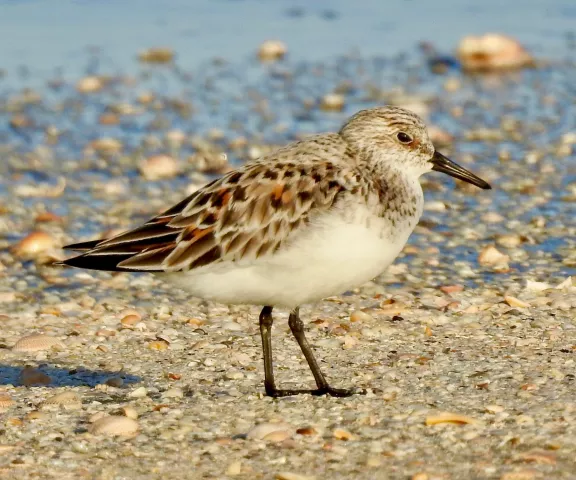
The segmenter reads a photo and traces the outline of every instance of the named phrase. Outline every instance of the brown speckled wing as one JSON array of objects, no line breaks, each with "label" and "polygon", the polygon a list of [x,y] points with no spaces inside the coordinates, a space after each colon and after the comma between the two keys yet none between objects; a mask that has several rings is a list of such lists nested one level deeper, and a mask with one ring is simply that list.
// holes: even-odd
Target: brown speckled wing
[{"label": "brown speckled wing", "polygon": [[213,181],[170,209],[140,227],[99,243],[87,252],[64,263],[85,268],[128,271],[183,271],[223,261],[253,260],[275,252],[288,240],[294,230],[309,221],[311,216],[332,207],[343,191],[355,192],[359,187],[360,175],[351,168],[349,170],[322,159],[318,161],[303,163],[284,161],[253,163]]}]

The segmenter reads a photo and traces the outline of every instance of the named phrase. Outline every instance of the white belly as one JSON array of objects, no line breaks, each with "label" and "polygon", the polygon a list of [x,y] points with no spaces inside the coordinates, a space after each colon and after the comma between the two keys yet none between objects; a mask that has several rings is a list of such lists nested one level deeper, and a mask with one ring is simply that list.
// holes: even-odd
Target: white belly
[{"label": "white belly", "polygon": [[185,272],[159,274],[166,280],[198,297],[226,304],[249,304],[292,307],[316,301],[328,296],[336,295],[367,282],[382,273],[394,260],[405,244],[418,219],[414,218],[392,236],[383,234],[387,229],[382,218],[370,218],[370,228],[366,221],[355,224],[345,223],[340,216],[335,215],[314,226],[308,226],[305,233],[295,238],[289,247],[282,249],[272,256],[245,263],[225,262]]}]

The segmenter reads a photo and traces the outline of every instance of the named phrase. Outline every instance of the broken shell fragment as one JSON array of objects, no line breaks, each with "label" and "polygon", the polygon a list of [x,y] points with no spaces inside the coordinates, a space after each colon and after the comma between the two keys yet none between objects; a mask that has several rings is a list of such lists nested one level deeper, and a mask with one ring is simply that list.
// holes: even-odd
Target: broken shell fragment
[{"label": "broken shell fragment", "polygon": [[479,421],[471,417],[464,415],[455,413],[447,412],[443,412],[435,415],[426,416],[425,423],[428,427],[429,426],[445,423],[458,424],[458,425],[473,424],[478,424]]}]

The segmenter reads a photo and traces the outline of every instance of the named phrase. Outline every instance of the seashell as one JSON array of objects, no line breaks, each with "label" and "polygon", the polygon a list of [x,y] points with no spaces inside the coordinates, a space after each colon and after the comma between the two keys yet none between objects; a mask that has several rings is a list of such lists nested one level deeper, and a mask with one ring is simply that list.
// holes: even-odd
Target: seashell
[{"label": "seashell", "polygon": [[512,307],[525,308],[531,307],[530,306],[530,304],[519,299],[515,297],[509,296],[504,296],[504,299],[507,304]]},{"label": "seashell", "polygon": [[509,256],[502,253],[495,247],[490,245],[482,249],[478,257],[478,261],[481,265],[488,266],[504,265],[507,264],[509,260]]},{"label": "seashell", "polygon": [[323,96],[320,102],[319,108],[324,111],[332,111],[339,112],[343,110],[345,105],[345,98],[343,95],[335,93],[331,93]]},{"label": "seashell", "polygon": [[79,80],[76,84],[76,88],[78,92],[83,93],[94,93],[99,91],[103,88],[105,83],[102,78],[95,76],[88,76]]},{"label": "seashell", "polygon": [[120,116],[117,114],[113,112],[105,112],[99,116],[98,121],[101,125],[118,125],[120,122]]},{"label": "seashell", "polygon": [[37,410],[35,410],[30,412],[25,416],[26,420],[31,421],[39,420],[43,420],[47,418],[46,414]]},{"label": "seashell", "polygon": [[[285,423],[262,423],[257,425],[253,428],[247,433],[247,438],[251,439],[262,440],[266,439],[270,435],[277,432],[286,432],[289,434],[288,437],[283,438],[282,440],[291,436],[292,432],[292,427]],[[272,441],[278,441],[277,439],[280,435],[274,435],[268,439]]]},{"label": "seashell", "polygon": [[373,321],[373,317],[369,314],[361,310],[355,310],[350,316],[350,322],[369,322]]},{"label": "seashell", "polygon": [[268,40],[263,42],[260,46],[258,50],[258,58],[263,62],[269,62],[279,60],[283,58],[287,54],[287,49],[286,45],[282,42],[277,40]]},{"label": "seashell", "polygon": [[162,393],[162,398],[183,398],[184,394],[183,390],[179,388],[174,387],[169,389]]},{"label": "seashell", "polygon": [[184,143],[186,139],[186,135],[183,131],[179,130],[173,130],[166,132],[164,139],[168,145],[174,148],[178,148]]},{"label": "seashell", "polygon": [[15,405],[15,401],[7,394],[3,393],[0,393],[0,413],[4,412],[10,408]]},{"label": "seashell", "polygon": [[113,138],[101,138],[92,141],[88,145],[88,150],[92,150],[98,153],[103,156],[110,156],[121,152],[123,147],[122,143],[118,140]]},{"label": "seashell", "polygon": [[78,409],[82,407],[81,400],[78,394],[72,391],[64,391],[48,398],[41,404],[42,408],[57,408],[61,407],[68,410]]},{"label": "seashell", "polygon": [[39,370],[29,366],[26,366],[20,374],[19,379],[21,386],[32,386],[49,385],[52,380],[49,376]]},{"label": "seashell", "polygon": [[527,280],[526,283],[526,290],[528,290],[534,292],[541,292],[552,288],[552,286],[548,284],[548,283],[535,281]]},{"label": "seashell", "polygon": [[291,433],[289,431],[283,430],[278,430],[270,433],[262,438],[262,440],[270,442],[278,443],[283,441],[286,440],[291,437]]},{"label": "seashell", "polygon": [[89,428],[89,432],[96,435],[123,436],[129,436],[135,434],[139,428],[139,423],[130,418],[123,416],[106,416],[99,419],[92,424]]},{"label": "seashell", "polygon": [[453,413],[447,412],[443,412],[436,415],[431,415],[426,417],[425,421],[425,425],[430,426],[445,423],[457,424],[461,425],[468,424],[478,424],[479,421],[471,417],[464,415]]},{"label": "seashell", "polygon": [[144,93],[140,93],[137,97],[137,100],[140,104],[147,105],[151,103],[155,100],[155,97],[153,93],[149,92],[142,92]]},{"label": "seashell", "polygon": [[277,480],[315,480],[316,477],[311,476],[307,476],[291,472],[279,472],[275,475],[274,479]]},{"label": "seashell", "polygon": [[40,213],[35,217],[34,221],[40,223],[53,223],[51,222],[63,223],[64,219],[61,217],[53,213],[53,212],[46,211]]},{"label": "seashell", "polygon": [[164,64],[173,62],[175,55],[174,51],[172,49],[163,47],[156,47],[154,48],[150,48],[139,53],[138,56],[138,60],[143,63],[158,64]]},{"label": "seashell", "polygon": [[557,457],[555,453],[542,450],[532,450],[527,452],[521,453],[514,457],[512,461],[517,462],[545,465],[555,465],[557,462]]},{"label": "seashell", "polygon": [[88,422],[90,423],[94,423],[99,420],[103,418],[108,416],[106,413],[102,412],[96,412],[89,417]]},{"label": "seashell", "polygon": [[155,340],[157,341],[152,341],[148,344],[148,348],[152,350],[156,350],[161,351],[166,350],[169,346],[168,342],[167,342],[163,340]]},{"label": "seashell", "polygon": [[495,404],[490,404],[492,405],[486,405],[485,408],[486,412],[494,414],[500,413],[504,411],[505,409],[503,406]]},{"label": "seashell", "polygon": [[337,429],[334,429],[333,434],[334,438],[345,441],[353,440],[354,439],[354,435],[350,432],[344,429],[339,428],[335,428]]},{"label": "seashell", "polygon": [[233,476],[238,475],[241,473],[242,469],[242,462],[240,461],[235,461],[231,463],[230,463],[226,469],[225,474],[229,476]]},{"label": "seashell", "polygon": [[479,72],[510,70],[519,69],[531,66],[535,63],[532,57],[518,41],[512,38],[501,34],[490,33],[482,36],[467,36],[462,39],[458,47],[457,54],[465,70]]},{"label": "seashell", "polygon": [[140,171],[147,180],[158,180],[158,179],[174,177],[178,172],[178,163],[173,157],[166,155],[156,155],[149,157],[140,164]]},{"label": "seashell", "polygon": [[563,281],[555,287],[556,289],[563,290],[567,290],[572,287],[573,283],[572,281],[572,277],[569,276]]},{"label": "seashell", "polygon": [[144,387],[138,387],[128,394],[128,397],[133,398],[141,398],[146,397],[148,393],[146,388]]},{"label": "seashell", "polygon": [[42,334],[33,334],[21,338],[17,341],[12,350],[16,352],[35,352],[48,350],[52,348],[63,348],[64,346],[60,340],[54,337]]},{"label": "seashell", "polygon": [[520,246],[525,240],[522,236],[515,234],[501,234],[496,236],[496,240],[497,244],[502,246],[506,248],[516,248]]},{"label": "seashell", "polygon": [[47,233],[42,231],[36,231],[31,233],[15,245],[12,250],[14,254],[25,259],[32,259],[38,257],[40,254],[57,247],[58,242],[54,237]]},{"label": "seashell", "polygon": [[314,427],[308,426],[310,427],[303,427],[296,430],[296,433],[300,435],[310,436],[311,435],[316,435],[319,433],[318,432]]},{"label": "seashell", "polygon": [[135,408],[134,408],[130,406],[126,406],[121,409],[124,416],[125,416],[134,420],[138,419],[138,413]]}]

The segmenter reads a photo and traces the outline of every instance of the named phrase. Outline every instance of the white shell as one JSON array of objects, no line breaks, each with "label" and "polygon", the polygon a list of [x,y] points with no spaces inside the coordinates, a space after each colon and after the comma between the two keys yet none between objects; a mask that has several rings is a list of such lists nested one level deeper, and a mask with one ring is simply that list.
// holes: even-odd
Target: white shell
[{"label": "white shell", "polygon": [[247,438],[251,439],[262,440],[279,441],[280,437],[283,440],[290,437],[292,433],[292,427],[285,423],[261,423],[252,428],[247,434]]},{"label": "white shell", "polygon": [[14,401],[9,395],[4,393],[0,393],[0,412],[3,412],[15,405]]},{"label": "white shell", "polygon": [[133,435],[139,430],[139,424],[134,420],[124,416],[105,416],[92,424],[89,429],[89,432],[96,435],[108,435],[112,436],[123,435]]},{"label": "white shell", "polygon": [[77,409],[81,408],[81,399],[75,392],[71,391],[65,391],[47,398],[42,404],[43,408],[59,407],[61,406],[66,409]]},{"label": "white shell", "polygon": [[55,347],[62,348],[63,345],[59,339],[47,335],[39,334],[33,334],[20,338],[13,347],[13,351],[18,352],[35,352],[47,350]]}]

